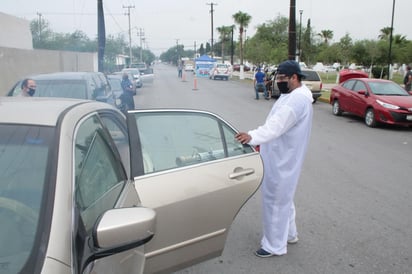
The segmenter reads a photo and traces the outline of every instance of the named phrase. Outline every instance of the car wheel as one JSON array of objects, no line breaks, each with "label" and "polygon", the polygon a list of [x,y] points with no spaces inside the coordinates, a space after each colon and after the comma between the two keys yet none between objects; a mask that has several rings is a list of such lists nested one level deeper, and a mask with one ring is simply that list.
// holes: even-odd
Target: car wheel
[{"label": "car wheel", "polygon": [[377,123],[375,119],[375,117],[374,110],[372,108],[368,108],[366,111],[365,116],[365,124],[369,127],[376,127]]},{"label": "car wheel", "polygon": [[334,115],[338,116],[342,115],[342,111],[343,112],[340,107],[339,101],[338,100],[334,100],[332,108],[332,111]]}]

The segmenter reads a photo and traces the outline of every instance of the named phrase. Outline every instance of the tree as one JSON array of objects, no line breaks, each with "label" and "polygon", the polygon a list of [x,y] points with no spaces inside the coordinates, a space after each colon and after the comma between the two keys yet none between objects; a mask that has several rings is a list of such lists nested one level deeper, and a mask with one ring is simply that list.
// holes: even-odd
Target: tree
[{"label": "tree", "polygon": [[239,25],[239,36],[240,54],[240,64],[243,65],[243,36],[244,28],[248,26],[252,17],[249,14],[238,11],[237,13],[232,16],[235,22],[235,23]]},{"label": "tree", "polygon": [[329,42],[333,37],[333,31],[331,30],[323,30],[319,33],[318,34],[322,39],[327,46]]},{"label": "tree", "polygon": [[230,34],[231,34],[232,30],[232,26],[220,26],[222,27],[218,27],[217,30],[219,32],[221,43],[221,51],[222,61],[224,61],[224,47],[226,40],[227,42]]},{"label": "tree", "polygon": [[380,30],[380,34],[378,36],[379,39],[382,40],[389,40],[389,39],[392,29],[391,27],[385,27]]},{"label": "tree", "polygon": [[246,58],[254,63],[278,63],[284,60],[287,55],[288,47],[288,18],[279,15],[279,16],[272,21],[267,22],[257,26],[257,30],[255,35],[248,40],[244,55]]},{"label": "tree", "polygon": [[348,32],[345,36],[341,38],[338,44],[340,48],[343,60],[343,63],[349,63],[351,56],[351,51],[353,44],[352,39],[349,35]]}]

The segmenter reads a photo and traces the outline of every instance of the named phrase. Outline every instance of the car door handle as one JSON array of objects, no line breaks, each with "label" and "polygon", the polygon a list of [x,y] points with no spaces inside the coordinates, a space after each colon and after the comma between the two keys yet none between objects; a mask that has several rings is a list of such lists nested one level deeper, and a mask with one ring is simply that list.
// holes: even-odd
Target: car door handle
[{"label": "car door handle", "polygon": [[229,179],[234,179],[245,176],[249,175],[254,173],[256,171],[252,168],[249,168],[245,169],[241,168],[237,167],[239,168],[235,168],[234,172],[230,174],[229,175]]}]

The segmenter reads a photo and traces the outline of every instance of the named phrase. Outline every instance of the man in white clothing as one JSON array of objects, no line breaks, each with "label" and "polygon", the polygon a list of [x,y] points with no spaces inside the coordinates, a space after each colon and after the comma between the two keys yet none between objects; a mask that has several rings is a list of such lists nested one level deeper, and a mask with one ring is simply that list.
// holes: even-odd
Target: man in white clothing
[{"label": "man in white clothing", "polygon": [[312,104],[313,100],[311,91],[300,82],[305,76],[302,72],[297,62],[289,60],[280,64],[277,71],[276,80],[279,89],[282,94],[273,106],[264,124],[256,129],[237,134],[235,138],[243,144],[260,145],[260,151],[264,166],[264,175],[262,185],[263,236],[261,242],[261,247],[254,254],[259,257],[270,257],[276,255],[282,255],[287,253],[287,244],[297,243],[298,237],[295,220],[295,214],[294,197],[310,137],[313,112]]}]

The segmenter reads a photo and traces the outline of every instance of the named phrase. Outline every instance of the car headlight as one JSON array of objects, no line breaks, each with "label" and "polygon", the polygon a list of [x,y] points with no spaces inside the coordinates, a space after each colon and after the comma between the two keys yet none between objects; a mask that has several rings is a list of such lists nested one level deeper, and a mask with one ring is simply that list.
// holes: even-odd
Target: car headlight
[{"label": "car headlight", "polygon": [[376,102],[385,108],[397,110],[398,109],[400,109],[400,107],[395,105],[383,102],[377,99]]}]

